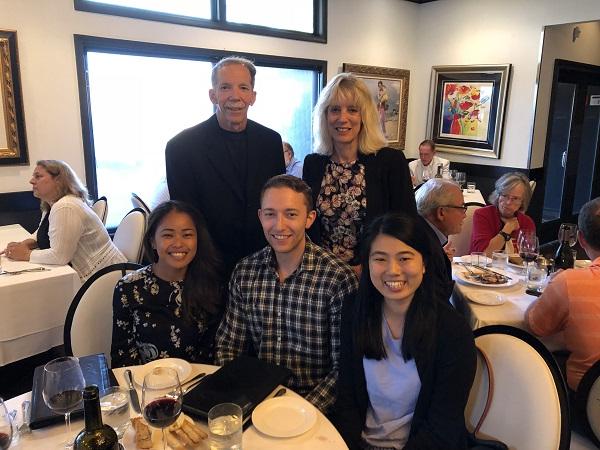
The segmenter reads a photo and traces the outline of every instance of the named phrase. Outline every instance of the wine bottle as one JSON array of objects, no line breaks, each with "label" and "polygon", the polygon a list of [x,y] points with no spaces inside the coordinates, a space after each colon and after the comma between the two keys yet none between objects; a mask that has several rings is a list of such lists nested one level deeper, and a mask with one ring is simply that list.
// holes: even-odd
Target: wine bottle
[{"label": "wine bottle", "polygon": [[437,174],[436,172],[435,178],[443,178],[442,169],[443,171],[443,166],[442,164],[438,164],[437,169]]},{"label": "wine bottle", "polygon": [[83,394],[85,425],[85,429],[80,432],[75,439],[74,446],[74,450],[119,450],[118,438],[114,429],[107,425],[103,425],[101,414],[98,386],[92,385],[85,388]]},{"label": "wine bottle", "polygon": [[572,251],[569,243],[569,239],[566,233],[565,233],[563,238],[556,252],[554,260],[555,269],[568,269],[574,267],[574,259]]}]

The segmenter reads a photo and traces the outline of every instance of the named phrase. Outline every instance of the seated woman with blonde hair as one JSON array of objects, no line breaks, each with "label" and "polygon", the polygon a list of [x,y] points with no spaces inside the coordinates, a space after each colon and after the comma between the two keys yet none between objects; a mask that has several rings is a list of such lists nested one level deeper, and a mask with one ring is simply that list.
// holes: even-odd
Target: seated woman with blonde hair
[{"label": "seated woman with blonde hair", "polygon": [[41,200],[42,219],[38,228],[32,237],[21,242],[10,242],[2,253],[11,259],[42,264],[71,265],[83,282],[100,269],[112,264],[126,262],[125,258],[112,242],[104,225],[88,204],[88,192],[71,167],[66,162],[57,160],[40,160],[36,164],[31,180],[33,195]]}]

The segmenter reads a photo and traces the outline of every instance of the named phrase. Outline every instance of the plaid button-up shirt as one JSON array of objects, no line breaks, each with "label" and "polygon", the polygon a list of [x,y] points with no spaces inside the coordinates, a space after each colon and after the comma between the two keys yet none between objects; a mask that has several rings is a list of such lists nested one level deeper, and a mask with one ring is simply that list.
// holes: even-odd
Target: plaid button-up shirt
[{"label": "plaid button-up shirt", "polygon": [[271,247],[267,247],[241,260],[234,271],[229,284],[229,301],[224,318],[217,333],[216,344],[216,362],[221,365],[248,349],[251,344],[260,359],[289,368],[293,373],[288,385],[325,413],[335,400],[335,385],[338,374],[340,343],[340,320],[342,305],[347,297],[355,294],[358,283],[355,275],[349,266],[327,251],[307,240],[306,246],[301,265],[281,283],[277,272],[275,255]]}]

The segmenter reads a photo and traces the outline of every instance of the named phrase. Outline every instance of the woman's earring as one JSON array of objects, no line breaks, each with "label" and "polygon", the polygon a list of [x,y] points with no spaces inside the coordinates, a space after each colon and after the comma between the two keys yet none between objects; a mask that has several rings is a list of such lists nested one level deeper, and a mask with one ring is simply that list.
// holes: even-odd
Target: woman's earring
[{"label": "woman's earring", "polygon": [[157,251],[154,247],[152,250],[153,260],[154,263],[157,263],[159,259],[159,256]]}]

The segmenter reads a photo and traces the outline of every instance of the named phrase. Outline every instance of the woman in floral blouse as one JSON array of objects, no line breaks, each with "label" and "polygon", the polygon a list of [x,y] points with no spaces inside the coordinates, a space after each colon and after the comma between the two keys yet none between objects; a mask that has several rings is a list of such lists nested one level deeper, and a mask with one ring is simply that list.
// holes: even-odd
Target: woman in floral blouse
[{"label": "woman in floral blouse", "polygon": [[169,201],[159,205],[150,215],[147,231],[144,238],[144,246],[147,257],[152,260],[152,264],[127,275],[117,283],[113,299],[113,329],[111,355],[112,368],[146,363],[159,358],[176,357],[192,362],[213,363],[213,340],[222,312],[222,289],[220,273],[220,262],[205,225],[197,211],[187,204],[176,201]]},{"label": "woman in floral blouse", "polygon": [[363,228],[375,217],[389,211],[402,211],[416,215],[416,206],[407,162],[402,152],[388,147],[379,122],[379,117],[373,97],[364,81],[349,73],[342,73],[334,76],[321,93],[313,114],[315,149],[316,153],[308,155],[304,160],[303,178],[312,189],[318,217],[309,232],[310,238],[359,270],[359,243]]}]

